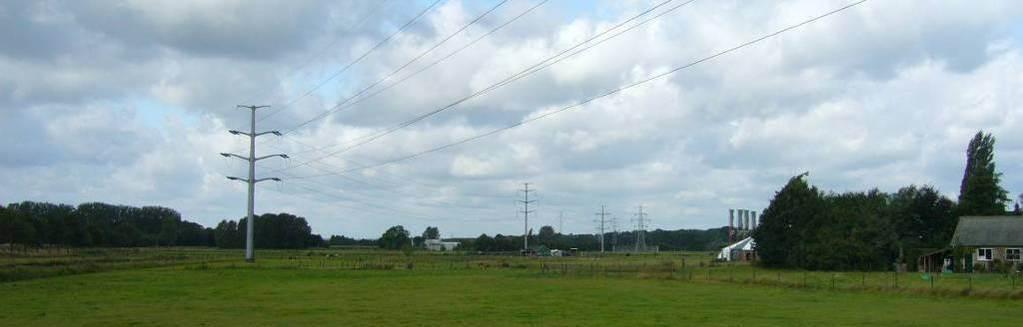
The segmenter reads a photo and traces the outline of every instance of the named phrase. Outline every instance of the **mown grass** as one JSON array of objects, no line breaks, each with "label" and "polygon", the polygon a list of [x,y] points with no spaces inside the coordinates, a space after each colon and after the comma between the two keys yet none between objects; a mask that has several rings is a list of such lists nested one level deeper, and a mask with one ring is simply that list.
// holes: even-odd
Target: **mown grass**
[{"label": "mown grass", "polygon": [[[791,270],[768,270],[747,265],[713,263],[711,253],[683,252],[635,255],[611,254],[607,255],[587,254],[576,257],[548,258],[529,258],[514,256],[419,252],[409,254],[396,251],[316,249],[312,250],[259,250],[257,256],[263,267],[342,270],[410,270],[421,273],[451,270],[524,270],[554,275],[673,279],[697,282],[728,283],[767,285],[780,287],[923,294],[1015,299],[1023,299],[1023,276],[1010,274],[965,274],[931,275],[915,273],[869,272],[814,272]],[[141,249],[85,249],[69,251],[48,251],[32,252],[0,260],[0,282],[118,270],[203,264],[240,263],[242,251],[202,248],[145,248]]]},{"label": "mown grass", "polygon": [[872,293],[803,289],[732,283],[700,282],[658,278],[604,278],[600,276],[564,275],[521,269],[358,270],[299,267],[287,259],[266,259],[254,264],[232,263],[191,264],[183,266],[127,270],[0,283],[0,324],[14,326],[50,326],[185,325],[189,326],[292,325],[392,326],[403,325],[462,326],[522,326],[700,325],[721,326],[748,325],[808,326],[863,325],[936,326],[951,325],[1018,326],[1023,305],[1020,301],[964,298],[944,298],[907,294]]}]

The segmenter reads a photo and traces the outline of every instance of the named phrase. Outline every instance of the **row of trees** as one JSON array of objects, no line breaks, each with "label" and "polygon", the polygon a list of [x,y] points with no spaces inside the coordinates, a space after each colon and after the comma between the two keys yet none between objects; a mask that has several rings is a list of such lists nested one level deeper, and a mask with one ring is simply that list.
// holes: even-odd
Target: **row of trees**
[{"label": "row of trees", "polygon": [[[715,250],[726,245],[727,235],[727,228],[722,227],[708,230],[680,230],[670,231],[657,229],[646,233],[647,245],[658,246],[663,250],[676,250],[699,251]],[[331,237],[330,245],[374,245],[386,249],[422,248],[426,239],[440,239],[440,233],[438,227],[427,227],[421,235],[414,236],[402,226],[389,227],[378,240],[357,240],[336,235]],[[559,234],[550,226],[543,226],[536,235],[530,234],[529,239],[530,246],[562,249],[575,248],[586,251],[600,251],[599,234]],[[486,252],[516,252],[522,248],[523,241],[522,236],[497,234],[493,237],[483,234],[474,239],[460,239],[459,249]],[[635,232],[605,233],[605,249],[611,251],[614,245],[631,246],[635,243]]]},{"label": "row of trees", "polygon": [[927,249],[940,249],[948,245],[959,216],[970,215],[1004,215],[1009,201],[1006,191],[999,186],[1000,174],[996,172],[993,160],[994,137],[979,131],[967,147],[967,160],[958,203],[941,195],[939,191],[929,186],[908,186],[893,194],[886,194],[875,189],[867,192],[826,193],[808,184],[804,179],[805,174],[794,177],[778,192],[762,215],[760,224],[753,234],[761,264],[768,266],[824,270],[846,270],[889,269],[896,263],[903,263],[913,266],[918,255]]},{"label": "row of trees", "polygon": [[[682,250],[689,251],[699,251],[716,250],[726,245],[727,235],[727,228],[717,228],[706,230],[694,230],[684,229],[671,231],[658,229],[646,232],[645,240],[648,246],[658,246],[661,250],[674,251]],[[551,248],[563,249],[576,248],[586,251],[600,251],[599,234],[564,234],[558,233],[550,226],[543,226],[535,236],[530,235],[529,244],[538,246],[542,245]],[[521,250],[523,242],[522,236],[507,236],[499,234],[492,237],[483,234],[473,240],[464,242],[463,247],[485,252],[508,252]],[[629,247],[634,245],[636,232],[605,233],[604,237],[605,245],[605,250],[610,251],[616,246],[621,247]]]},{"label": "row of trees", "polygon": [[[246,220],[234,221],[222,221],[215,229],[182,219],[180,214],[172,209],[157,206],[135,207],[102,203],[86,203],[75,206],[42,202],[31,202],[27,201],[0,207],[0,244],[21,245],[25,247],[55,246],[62,247],[134,247],[157,246],[215,246],[225,248],[239,248],[244,247]],[[318,235],[312,233],[308,224],[304,218],[282,213],[256,216],[256,246],[262,248],[303,248],[311,246],[325,246],[326,242]]]},{"label": "row of trees", "polygon": [[40,246],[45,245],[69,247],[105,246],[120,247],[185,245],[194,246],[212,245],[212,230],[195,223],[182,220],[180,214],[172,209],[157,206],[137,207],[124,206],[101,203],[85,203],[76,207],[68,205],[26,201],[11,204],[6,207],[0,207],[0,226],[4,232],[0,234],[0,243],[19,244],[26,246]]}]

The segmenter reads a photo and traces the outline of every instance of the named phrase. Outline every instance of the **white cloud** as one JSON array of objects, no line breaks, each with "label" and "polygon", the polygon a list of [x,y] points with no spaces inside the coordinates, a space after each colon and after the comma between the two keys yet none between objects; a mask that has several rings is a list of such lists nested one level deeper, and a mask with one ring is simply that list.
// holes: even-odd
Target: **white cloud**
[{"label": "white cloud", "polygon": [[[839,191],[879,187],[887,192],[909,184],[933,184],[952,197],[957,190],[966,141],[980,128],[998,137],[996,158],[1010,192],[1023,190],[1022,144],[1023,53],[1019,31],[1023,7],[1011,1],[965,2],[871,1],[851,10],[653,82],[493,136],[398,163],[338,176],[297,179],[258,188],[258,211],[287,211],[308,217],[316,232],[375,237],[389,225],[402,224],[415,231],[434,224],[447,236],[522,232],[515,205],[521,182],[535,183],[538,209],[537,225],[556,223],[556,211],[570,212],[568,232],[591,232],[590,213],[604,203],[620,217],[629,217],[637,204],[648,205],[654,228],[702,228],[723,225],[728,207],[760,210],[788,177],[809,170],[814,184]],[[119,4],[81,2],[43,6],[0,5],[0,44],[12,44],[29,36],[36,42],[25,47],[0,47],[0,151],[12,154],[0,159],[1,198],[10,200],[89,201],[168,205],[207,225],[244,214],[244,186],[224,180],[223,175],[245,173],[242,164],[221,158],[217,153],[245,151],[245,142],[223,130],[244,126],[247,118],[234,104],[266,100],[282,112],[260,122],[260,127],[286,130],[316,115],[422,52],[493,4],[450,0],[408,31],[320,90],[286,106],[422,9],[396,5],[360,28],[348,28],[372,7],[373,1],[343,4],[173,1],[163,6],[145,1]],[[691,61],[838,6],[840,2],[799,1],[697,2],[563,62],[368,144],[320,162],[284,171],[291,176],[321,175],[407,155],[523,121]],[[552,12],[548,5],[443,63],[374,98],[313,123],[280,140],[261,141],[260,153],[283,151],[295,155],[291,162],[267,161],[261,175],[335,151],[415,115],[441,107],[519,71],[648,7],[650,2],[615,2],[596,12]],[[512,1],[391,81],[432,62],[527,8],[531,3]],[[108,19],[117,13],[132,13],[132,21]]]}]

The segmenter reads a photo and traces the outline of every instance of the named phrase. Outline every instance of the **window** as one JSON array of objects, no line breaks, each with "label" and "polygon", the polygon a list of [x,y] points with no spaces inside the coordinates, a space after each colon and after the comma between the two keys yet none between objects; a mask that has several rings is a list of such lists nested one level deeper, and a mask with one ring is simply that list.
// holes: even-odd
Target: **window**
[{"label": "window", "polygon": [[1010,248],[1006,249],[1006,260],[1009,261],[1020,261],[1021,259],[1021,249],[1019,248]]},{"label": "window", "polygon": [[977,260],[980,261],[991,261],[992,259],[992,249],[990,248],[979,248],[977,251]]}]

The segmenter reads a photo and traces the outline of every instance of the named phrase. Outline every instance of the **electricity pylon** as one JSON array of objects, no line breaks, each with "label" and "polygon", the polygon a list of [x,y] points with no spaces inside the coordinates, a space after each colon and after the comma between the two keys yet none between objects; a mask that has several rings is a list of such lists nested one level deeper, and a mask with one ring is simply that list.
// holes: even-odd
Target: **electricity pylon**
[{"label": "electricity pylon", "polygon": [[251,111],[251,117],[250,132],[247,133],[235,130],[228,131],[234,135],[245,135],[249,137],[250,152],[247,157],[235,154],[227,153],[220,153],[225,157],[233,157],[247,161],[249,166],[248,175],[248,179],[230,176],[226,177],[230,180],[247,182],[248,186],[247,222],[246,235],[246,245],[245,260],[248,262],[254,262],[254,227],[255,223],[254,218],[254,188],[256,183],[269,180],[278,181],[282,181],[278,178],[274,177],[255,179],[255,163],[261,160],[273,157],[289,158],[284,154],[276,154],[259,157],[255,157],[255,138],[266,134],[282,135],[277,131],[271,131],[256,133],[255,129],[256,123],[256,109],[269,108],[269,106],[261,106],[249,105],[251,106],[238,105],[237,108],[248,109]]}]

